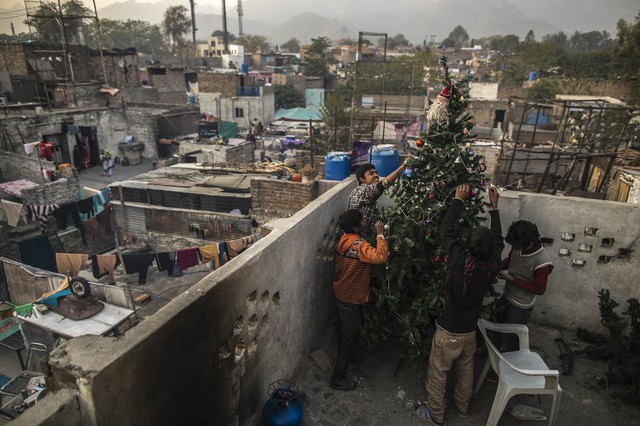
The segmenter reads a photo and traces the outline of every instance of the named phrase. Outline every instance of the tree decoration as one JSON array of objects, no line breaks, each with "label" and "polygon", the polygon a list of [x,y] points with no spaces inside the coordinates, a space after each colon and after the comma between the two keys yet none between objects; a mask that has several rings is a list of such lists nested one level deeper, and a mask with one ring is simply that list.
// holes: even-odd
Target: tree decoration
[{"label": "tree decoration", "polygon": [[443,308],[445,279],[448,264],[441,261],[446,254],[438,236],[438,230],[443,217],[454,195],[455,189],[459,184],[470,184],[475,195],[466,202],[469,209],[462,212],[457,227],[463,241],[474,226],[480,223],[479,213],[483,212],[482,196],[485,191],[484,177],[478,169],[482,159],[481,155],[469,156],[467,144],[472,144],[474,137],[471,132],[463,134],[463,128],[471,129],[474,121],[468,111],[468,102],[463,100],[468,90],[468,80],[455,81],[450,78],[446,57],[442,59],[443,102],[438,104],[445,109],[437,114],[432,111],[428,128],[418,139],[424,142],[423,149],[413,148],[411,162],[412,175],[401,175],[394,191],[394,204],[382,211],[382,220],[390,225],[391,231],[387,236],[392,252],[385,268],[380,268],[372,281],[370,303],[365,305],[362,337],[369,342],[381,340],[391,335],[400,335],[407,348],[407,355],[414,357],[426,357],[437,318]]},{"label": "tree decoration", "polygon": [[481,173],[485,172],[487,168],[486,164],[484,163],[480,163],[477,168],[477,171]]},{"label": "tree decoration", "polygon": [[424,143],[422,139],[418,139],[416,142],[416,146],[419,148],[422,148],[424,145]]},{"label": "tree decoration", "polygon": [[426,114],[430,125],[433,124],[442,124],[448,122],[449,118],[450,119],[448,106],[449,102],[449,98],[451,90],[451,82],[448,82],[436,98],[436,100],[430,107]]}]

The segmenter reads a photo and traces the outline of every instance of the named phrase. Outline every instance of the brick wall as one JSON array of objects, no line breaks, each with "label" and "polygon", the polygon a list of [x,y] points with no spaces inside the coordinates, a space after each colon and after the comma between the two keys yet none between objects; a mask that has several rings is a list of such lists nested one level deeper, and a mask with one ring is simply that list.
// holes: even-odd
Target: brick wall
[{"label": "brick wall", "polygon": [[46,183],[34,188],[22,190],[21,192],[23,204],[28,205],[39,205],[60,204],[64,204],[80,200],[79,183],[78,179],[60,179],[60,180]]},{"label": "brick wall", "polygon": [[318,197],[318,184],[316,181],[309,183],[299,183],[281,180],[263,179],[252,179],[251,184],[252,211],[274,213],[283,217],[287,217],[301,209]]},{"label": "brick wall", "polygon": [[240,86],[240,75],[213,73],[199,73],[197,74],[199,90],[200,92],[217,93],[221,93],[223,97],[227,97],[228,98],[237,96],[236,88]]},{"label": "brick wall", "polygon": [[227,159],[227,163],[234,165],[252,163],[254,162],[254,150],[253,145],[249,142],[245,143],[241,143],[240,145],[227,149],[226,153]]},{"label": "brick wall", "polygon": [[[164,68],[164,74],[154,74],[153,70],[157,68],[147,68],[147,77],[149,85],[150,85],[156,88],[161,92],[178,92],[182,94],[186,93],[185,72],[184,67],[176,67],[174,68],[170,67],[168,68]],[[185,103],[186,101],[186,95],[185,97]]]},{"label": "brick wall", "polygon": [[199,116],[199,109],[196,107],[186,107],[173,110],[156,116],[157,139],[162,138],[171,139],[177,136],[182,136],[190,134],[194,134],[198,132],[197,123]]},{"label": "brick wall", "polygon": [[469,112],[473,115],[473,119],[478,127],[492,128],[495,118],[495,110],[508,110],[508,101],[506,100],[495,101],[479,100],[470,100]]},{"label": "brick wall", "polygon": [[111,237],[107,237],[101,234],[101,238],[96,242],[92,241],[91,238],[86,238],[87,243],[85,246],[82,242],[82,238],[78,229],[73,228],[65,231],[59,231],[58,236],[62,245],[67,253],[85,253],[91,256],[97,254],[105,253],[115,247],[115,240]]},{"label": "brick wall", "polygon": [[0,69],[6,69],[10,75],[26,75],[30,74],[27,62],[25,58],[25,53],[23,45],[20,43],[2,43],[0,46]]}]

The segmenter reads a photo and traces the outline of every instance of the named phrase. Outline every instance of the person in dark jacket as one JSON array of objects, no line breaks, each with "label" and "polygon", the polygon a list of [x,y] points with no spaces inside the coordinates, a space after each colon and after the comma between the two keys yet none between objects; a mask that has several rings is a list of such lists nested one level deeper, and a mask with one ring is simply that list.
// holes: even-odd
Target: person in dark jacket
[{"label": "person in dark jacket", "polygon": [[465,248],[457,238],[455,226],[470,192],[469,185],[461,185],[456,188],[454,197],[440,227],[440,236],[446,252],[450,266],[446,281],[445,307],[436,323],[436,332],[433,338],[426,380],[427,402],[414,406],[415,413],[424,420],[436,425],[444,424],[444,397],[448,372],[455,363],[457,379],[454,395],[454,401],[459,414],[463,417],[468,416],[469,402],[472,394],[474,362],[473,357],[476,347],[476,325],[480,315],[484,297],[495,281],[500,268],[501,255],[504,245],[498,209],[499,194],[495,188],[489,188],[491,229],[481,226],[474,228],[468,237]]}]

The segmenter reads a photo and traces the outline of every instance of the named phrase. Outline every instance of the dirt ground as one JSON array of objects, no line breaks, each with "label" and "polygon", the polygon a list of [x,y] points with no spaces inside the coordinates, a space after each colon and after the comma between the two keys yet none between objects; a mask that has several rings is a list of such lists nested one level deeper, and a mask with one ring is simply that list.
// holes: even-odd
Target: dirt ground
[{"label": "dirt ground", "polygon": [[[402,346],[397,338],[392,338],[387,342],[377,345],[366,352],[365,361],[352,367],[351,372],[359,382],[359,388],[351,392],[335,391],[328,386],[332,368],[323,371],[311,357],[292,380],[303,401],[305,424],[329,426],[356,425],[404,426],[426,424],[412,413],[413,403],[424,401],[426,397],[424,386],[427,364],[401,360]],[[563,391],[560,403],[557,425],[639,425],[640,405],[623,403],[611,396],[615,388],[594,389],[591,384],[595,383],[594,377],[602,375],[605,368],[602,364],[589,360],[584,355],[575,357],[573,372],[569,376],[561,375],[560,382]],[[530,324],[530,340],[532,349],[539,353],[551,368],[561,369],[560,351],[554,339],[560,336],[575,351],[585,345],[571,332]],[[495,396],[496,384],[485,381],[478,394],[472,398],[469,418],[461,419],[454,408],[447,411],[448,425],[485,425]],[[542,425],[548,422],[518,420],[509,414],[515,404],[522,404],[542,409],[548,417],[552,398],[545,396],[540,397],[520,395],[511,399],[500,421],[499,425]],[[329,333],[313,350],[324,350],[332,359],[335,354],[335,336]],[[486,358],[476,358],[475,366],[477,379]]]}]

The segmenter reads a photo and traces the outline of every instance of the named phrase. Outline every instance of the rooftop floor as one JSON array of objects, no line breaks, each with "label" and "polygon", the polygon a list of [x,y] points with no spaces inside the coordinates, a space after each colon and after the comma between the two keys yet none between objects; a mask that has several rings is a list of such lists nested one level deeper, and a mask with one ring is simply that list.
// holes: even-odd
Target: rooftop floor
[{"label": "rooftop floor", "polygon": [[[325,426],[340,425],[403,426],[427,424],[413,414],[413,403],[425,401],[426,397],[424,384],[426,376],[426,364],[405,360],[400,363],[402,347],[398,339],[392,338],[388,342],[377,345],[365,352],[365,361],[352,367],[352,373],[359,382],[358,388],[350,393],[332,390],[328,384],[332,370],[322,371],[310,357],[304,365],[300,366],[296,376],[292,378],[295,388],[303,395],[305,423]],[[560,402],[558,425],[636,425],[640,416],[640,406],[620,402],[611,396],[616,388],[598,390],[590,387],[594,377],[605,370],[605,366],[581,355],[575,357],[573,372],[568,376],[560,375],[560,384],[563,391]],[[560,353],[554,339],[560,337],[575,351],[585,346],[572,332],[532,324],[530,328],[530,340],[532,349],[540,354],[550,368],[561,369]],[[454,407],[447,410],[448,425],[486,425],[498,384],[485,381],[478,394],[472,397],[469,417],[465,419],[459,417]],[[509,414],[515,404],[522,404],[542,409],[548,417],[552,398],[520,395],[512,398],[501,418],[500,425],[542,425],[548,422],[519,420]],[[335,335],[330,333],[314,349],[321,349],[331,356],[335,355]],[[486,358],[475,358],[476,379],[480,373]],[[454,379],[450,378],[448,385],[455,384]]]}]

